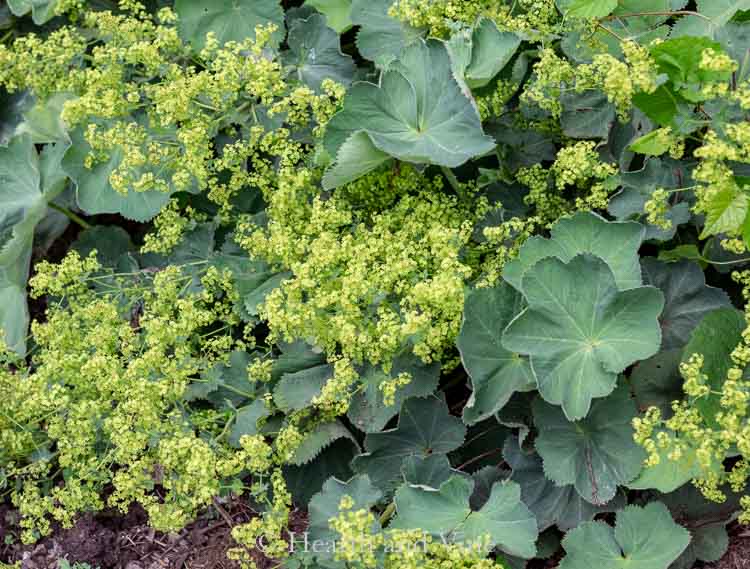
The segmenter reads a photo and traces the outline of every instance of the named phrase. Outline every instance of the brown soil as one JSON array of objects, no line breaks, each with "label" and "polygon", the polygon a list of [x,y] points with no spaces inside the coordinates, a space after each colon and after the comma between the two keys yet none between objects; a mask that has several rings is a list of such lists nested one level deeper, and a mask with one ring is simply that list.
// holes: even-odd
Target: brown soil
[{"label": "brown soil", "polygon": [[750,569],[750,528],[739,526],[734,526],[730,532],[730,542],[728,550],[722,559],[715,563],[707,564],[703,565],[705,569]]},{"label": "brown soil", "polygon": [[[148,526],[145,513],[139,508],[132,508],[127,515],[111,512],[83,516],[73,528],[66,530],[59,529],[50,536],[31,546],[22,546],[16,538],[16,526],[13,512],[0,506],[0,562],[11,563],[21,561],[21,569],[59,569],[59,559],[90,564],[92,568],[109,569],[234,569],[240,566],[227,558],[227,550],[237,546],[231,536],[232,527],[249,521],[255,515],[246,504],[238,500],[223,506],[218,504],[198,520],[175,535],[157,532]],[[278,564],[254,549],[250,553],[260,569],[270,569]],[[303,514],[295,513],[292,519],[292,531],[304,531],[306,520]]]},{"label": "brown soil", "polygon": [[[132,508],[127,515],[111,512],[83,516],[73,528],[66,530],[59,529],[50,536],[31,546],[22,546],[16,538],[17,530],[15,514],[5,506],[0,506],[0,562],[11,563],[21,561],[21,569],[59,569],[59,560],[66,559],[71,563],[82,562],[101,569],[238,569],[239,565],[227,558],[227,550],[237,546],[231,536],[231,527],[250,521],[254,513],[243,501],[237,500],[223,506],[218,504],[205,513],[201,518],[177,534],[163,534],[148,527],[145,513],[139,508]],[[729,550],[721,560],[715,563],[698,565],[695,569],[750,569],[750,530],[736,525],[731,528]],[[251,554],[260,569],[270,569],[279,563],[266,557],[256,549]],[[290,528],[297,533],[304,531],[307,521],[303,512],[294,512]],[[534,565],[535,569],[554,568],[555,561]]]}]

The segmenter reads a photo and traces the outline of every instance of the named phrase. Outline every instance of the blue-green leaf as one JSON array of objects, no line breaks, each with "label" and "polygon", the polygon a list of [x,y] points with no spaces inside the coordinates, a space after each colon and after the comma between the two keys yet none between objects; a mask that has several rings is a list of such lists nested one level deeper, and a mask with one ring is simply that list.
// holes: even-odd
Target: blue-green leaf
[{"label": "blue-green leaf", "polygon": [[645,452],[633,439],[632,421],[636,415],[635,405],[626,387],[622,386],[608,397],[595,401],[588,416],[583,420],[571,422],[559,409],[537,398],[533,405],[534,420],[539,432],[535,445],[544,462],[544,471],[548,478],[558,485],[573,484],[579,495],[591,504],[604,505],[616,495],[618,485],[630,482],[639,474],[646,456]]},{"label": "blue-green leaf", "polygon": [[495,142],[483,133],[478,113],[472,103],[462,92],[452,74],[450,59],[444,44],[436,40],[416,42],[407,47],[382,75],[379,85],[365,82],[355,83],[345,97],[343,110],[336,114],[327,125],[325,142],[326,148],[331,155],[337,155],[340,147],[351,134],[361,130],[367,134],[376,148],[400,160],[418,163],[427,163],[450,167],[457,167],[473,157],[492,151]]},{"label": "blue-green leaf", "polygon": [[567,554],[558,567],[561,569],[590,569],[594,567],[598,569],[666,569],[687,547],[691,538],[689,532],[675,523],[664,505],[658,502],[653,502],[642,508],[632,505],[618,511],[615,529],[601,521],[587,522],[565,535],[562,544]]},{"label": "blue-green leaf", "polygon": [[615,387],[618,374],[637,361],[648,358],[657,352],[661,343],[661,333],[657,319],[663,307],[663,294],[655,287],[641,287],[619,291],[613,273],[604,261],[590,255],[579,255],[566,264],[555,257],[543,259],[530,268],[523,277],[522,286],[529,307],[510,323],[503,335],[502,343],[507,350],[529,355],[540,393],[546,401],[563,407],[566,416],[573,421],[586,416],[593,398],[608,396]]},{"label": "blue-green leaf", "polygon": [[212,31],[221,45],[232,40],[239,42],[255,37],[255,26],[273,24],[278,27],[273,36],[276,46],[283,39],[284,27],[284,13],[279,0],[175,0],[175,10],[178,14],[181,34],[186,41],[191,43],[196,51],[200,51],[205,46],[206,34]]}]

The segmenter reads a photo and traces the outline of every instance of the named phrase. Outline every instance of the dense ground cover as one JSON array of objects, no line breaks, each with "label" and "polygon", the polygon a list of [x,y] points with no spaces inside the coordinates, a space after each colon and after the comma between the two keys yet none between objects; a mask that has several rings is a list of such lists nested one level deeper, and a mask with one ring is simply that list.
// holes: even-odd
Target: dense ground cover
[{"label": "dense ground cover", "polygon": [[309,0],[304,3],[273,0],[11,0],[0,9],[0,327],[0,487],[4,562],[88,561],[114,567],[158,551],[177,567],[220,543],[221,558],[241,566],[364,568],[520,567],[682,569],[719,560],[750,518],[750,421],[748,417],[750,346],[750,1],[741,0]]}]

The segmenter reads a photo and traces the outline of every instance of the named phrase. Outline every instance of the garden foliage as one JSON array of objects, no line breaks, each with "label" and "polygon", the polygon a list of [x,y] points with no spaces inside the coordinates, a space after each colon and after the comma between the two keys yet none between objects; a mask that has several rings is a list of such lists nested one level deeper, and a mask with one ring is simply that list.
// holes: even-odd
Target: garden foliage
[{"label": "garden foliage", "polygon": [[[556,556],[562,569],[683,568],[719,558],[727,547],[727,523],[749,521],[750,390],[750,3],[745,0],[201,0],[11,0],[0,11],[0,356],[0,494],[20,512],[19,538],[31,543],[86,512],[141,505],[156,529],[176,532],[228,496],[249,502],[258,517],[233,529],[235,559],[252,567],[250,551],[262,539],[267,553],[288,568],[524,567],[529,559]],[[290,555],[286,533],[293,508],[307,512],[309,538],[328,545]]]}]

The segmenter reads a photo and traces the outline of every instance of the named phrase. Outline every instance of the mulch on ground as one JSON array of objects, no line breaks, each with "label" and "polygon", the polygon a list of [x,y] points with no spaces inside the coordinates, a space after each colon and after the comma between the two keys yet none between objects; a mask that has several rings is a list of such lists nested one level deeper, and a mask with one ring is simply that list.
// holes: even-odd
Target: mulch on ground
[{"label": "mulch on ground", "polygon": [[[248,522],[255,514],[244,502],[238,500],[224,505],[217,504],[198,520],[176,534],[165,534],[148,527],[145,511],[135,506],[125,516],[115,511],[83,515],[73,528],[67,530],[59,528],[50,536],[31,546],[23,546],[16,538],[17,531],[15,514],[7,508],[0,506],[0,561],[6,563],[21,562],[21,569],[58,569],[60,559],[89,564],[94,568],[107,569],[238,569],[240,565],[227,558],[227,551],[237,546],[231,536],[232,527]],[[258,550],[251,550],[250,554],[260,569],[269,569],[278,565],[277,561],[267,558]],[[300,513],[295,513],[291,521],[292,531],[304,531],[307,519]]]}]

